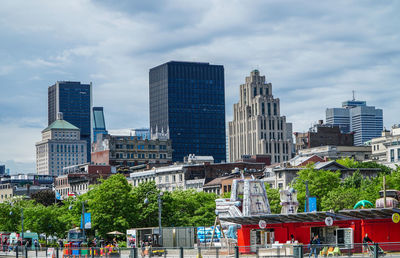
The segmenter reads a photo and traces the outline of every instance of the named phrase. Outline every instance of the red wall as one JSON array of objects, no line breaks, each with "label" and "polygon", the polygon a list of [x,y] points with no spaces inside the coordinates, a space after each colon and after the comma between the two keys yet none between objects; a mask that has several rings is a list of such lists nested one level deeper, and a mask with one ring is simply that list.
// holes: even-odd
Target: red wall
[{"label": "red wall", "polygon": [[[353,228],[354,232],[354,243],[361,243],[366,232],[374,242],[382,243],[383,242],[400,242],[400,223],[394,224],[391,219],[376,219],[374,220],[360,220],[338,221],[334,221],[333,226],[337,226],[341,228]],[[281,243],[285,243],[290,240],[290,235],[293,234],[296,240],[300,243],[307,245],[310,240],[310,227],[325,227],[325,222],[303,222],[301,223],[291,223],[269,224],[267,228],[274,229],[275,235],[275,241]],[[242,253],[250,253],[250,230],[259,228],[259,225],[242,225],[242,229],[238,229],[238,241],[239,251]],[[388,246],[383,246],[383,250],[393,250]],[[398,244],[395,248],[399,248]]]}]

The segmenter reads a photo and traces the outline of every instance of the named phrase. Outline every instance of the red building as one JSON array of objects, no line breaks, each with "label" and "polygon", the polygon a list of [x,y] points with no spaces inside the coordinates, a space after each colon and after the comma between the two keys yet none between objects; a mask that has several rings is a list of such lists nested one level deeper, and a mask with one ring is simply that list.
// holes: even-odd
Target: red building
[{"label": "red building", "polygon": [[[332,212],[320,212],[289,214],[285,215],[281,214],[272,214],[260,216],[244,217],[235,217],[221,218],[221,220],[237,223],[243,225],[238,231],[238,244],[240,253],[250,253],[255,252],[255,245],[264,245],[276,243],[287,243],[290,239],[291,233],[299,244],[308,245],[312,236],[318,234],[323,244],[339,245],[351,252],[361,252],[361,245],[355,245],[361,243],[366,232],[374,242],[379,243],[385,251],[400,251],[400,245],[382,245],[382,243],[387,243],[400,242],[400,223],[394,223],[391,216],[395,213],[400,213],[400,209],[396,208],[386,208],[384,209],[374,209],[344,210],[336,213]],[[333,225],[328,226],[324,223],[327,217],[333,218]],[[267,224],[266,228],[262,229],[258,225],[260,220],[264,220]]]}]

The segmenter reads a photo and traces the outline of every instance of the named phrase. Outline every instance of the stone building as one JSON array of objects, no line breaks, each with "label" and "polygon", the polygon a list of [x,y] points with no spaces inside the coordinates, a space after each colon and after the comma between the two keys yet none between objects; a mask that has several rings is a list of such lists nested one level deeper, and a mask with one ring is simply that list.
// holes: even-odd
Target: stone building
[{"label": "stone building", "polygon": [[99,135],[96,143],[93,144],[92,153],[92,163],[99,165],[106,165],[127,167],[150,163],[172,163],[172,155],[171,140],[162,138],[154,139],[144,139],[139,136],[130,136],[122,135],[124,136],[106,134],[108,135]]},{"label": "stone building", "polygon": [[46,175],[61,175],[64,167],[85,163],[87,158],[86,140],[80,140],[80,129],[63,119],[62,113],[58,113],[57,120],[52,123],[42,131],[42,141],[36,143],[36,166],[37,174]]},{"label": "stone building", "polygon": [[274,98],[272,94],[272,84],[265,81],[265,76],[260,76],[259,70],[253,70],[250,75],[246,77],[245,84],[240,85],[240,99],[238,103],[234,104],[234,116],[233,121],[229,122],[229,147],[230,161],[233,162],[242,159],[243,155],[267,154],[271,156],[271,163],[277,163],[289,160],[292,155],[293,142],[292,137],[292,124],[286,122],[286,117],[280,114],[280,102],[279,98]]}]

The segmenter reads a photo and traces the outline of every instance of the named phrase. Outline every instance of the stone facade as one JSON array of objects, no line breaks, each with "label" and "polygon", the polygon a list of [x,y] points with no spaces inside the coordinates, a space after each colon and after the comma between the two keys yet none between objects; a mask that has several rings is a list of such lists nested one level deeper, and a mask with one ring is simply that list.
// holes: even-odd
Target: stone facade
[{"label": "stone facade", "polygon": [[96,143],[93,144],[92,157],[92,163],[99,165],[124,166],[133,166],[150,163],[171,163],[172,159],[172,154],[171,141],[167,139],[144,139],[139,136],[121,136],[108,134],[106,135],[99,135]]},{"label": "stone facade", "polygon": [[240,85],[240,99],[238,103],[234,104],[234,117],[233,121],[229,122],[229,149],[230,161],[233,162],[241,159],[243,155],[267,154],[271,156],[271,163],[283,162],[291,159],[293,144],[291,128],[291,124],[286,122],[286,117],[280,115],[280,102],[279,98],[274,98],[272,94],[272,84],[265,81],[265,76],[260,76],[259,70],[254,70],[246,79],[245,84]]},{"label": "stone facade", "polygon": [[42,141],[36,143],[36,166],[37,174],[46,175],[61,175],[64,167],[80,164],[86,162],[87,156],[86,141],[80,139],[80,129],[62,119],[62,114],[59,114],[59,118],[48,127],[42,131]]}]

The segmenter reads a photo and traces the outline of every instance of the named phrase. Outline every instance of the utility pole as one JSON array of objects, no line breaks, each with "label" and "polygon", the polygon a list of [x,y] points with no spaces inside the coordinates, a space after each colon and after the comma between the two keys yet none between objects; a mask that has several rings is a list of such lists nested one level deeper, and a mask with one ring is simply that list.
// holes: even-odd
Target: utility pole
[{"label": "utility pole", "polygon": [[384,202],[384,208],[386,208],[386,178],[387,177],[383,176],[383,192],[384,196],[383,194]]},{"label": "utility pole", "polygon": [[309,201],[309,194],[308,181],[305,181],[306,191],[306,212],[310,212]]},{"label": "utility pole", "polygon": [[162,246],[163,239],[162,238],[163,235],[162,234],[161,216],[162,212],[162,201],[161,199],[162,193],[159,193],[158,196],[158,214],[159,230],[159,245]]},{"label": "utility pole", "polygon": [[82,215],[81,219],[82,223],[83,236],[84,242],[86,242],[85,239],[86,241],[85,230],[85,220],[84,216],[85,212],[84,201],[82,201]]}]

